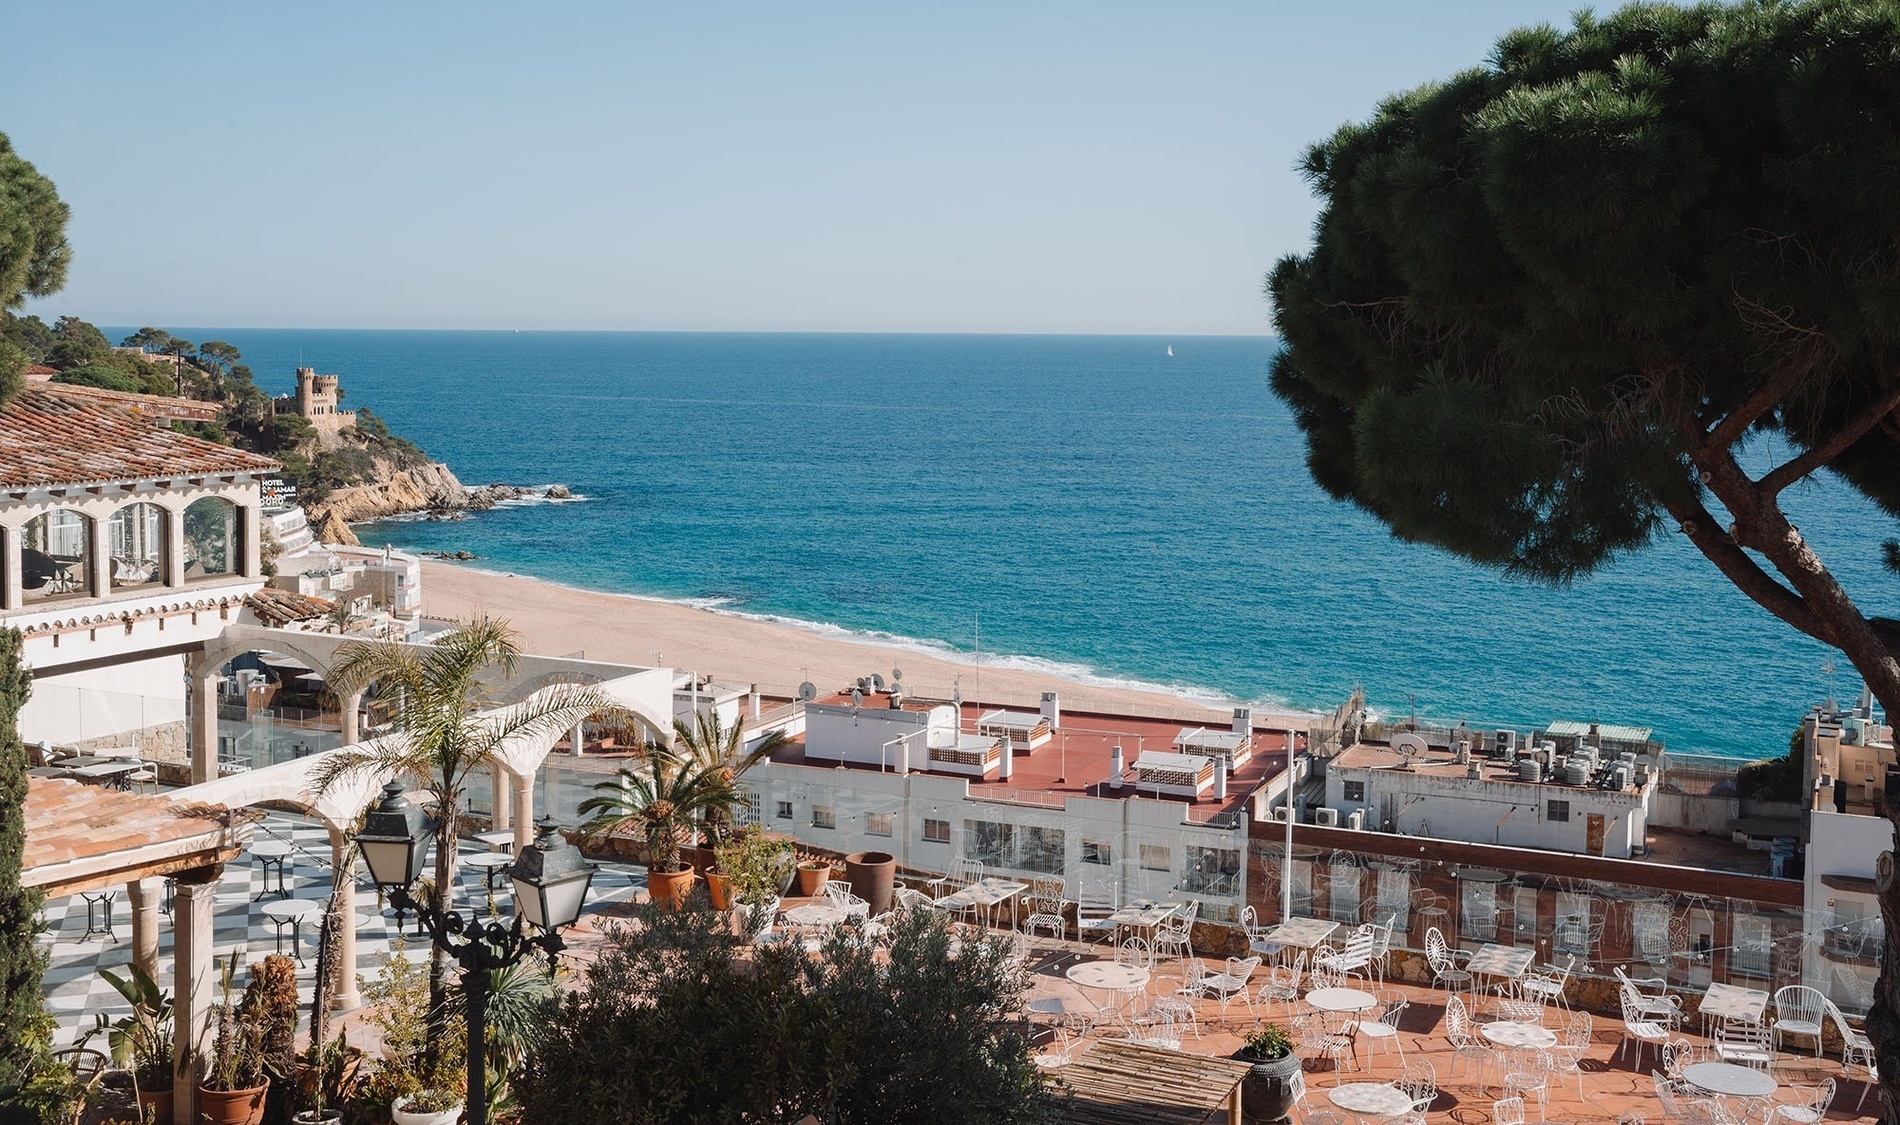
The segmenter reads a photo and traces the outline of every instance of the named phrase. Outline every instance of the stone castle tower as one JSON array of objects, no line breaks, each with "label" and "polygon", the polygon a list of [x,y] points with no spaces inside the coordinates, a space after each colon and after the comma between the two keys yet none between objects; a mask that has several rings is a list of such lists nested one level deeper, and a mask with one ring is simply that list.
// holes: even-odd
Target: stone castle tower
[{"label": "stone castle tower", "polygon": [[297,368],[297,389],[294,396],[282,396],[275,400],[276,413],[293,413],[304,417],[320,434],[334,435],[355,425],[356,412],[338,410],[339,376],[316,373],[312,367]]}]

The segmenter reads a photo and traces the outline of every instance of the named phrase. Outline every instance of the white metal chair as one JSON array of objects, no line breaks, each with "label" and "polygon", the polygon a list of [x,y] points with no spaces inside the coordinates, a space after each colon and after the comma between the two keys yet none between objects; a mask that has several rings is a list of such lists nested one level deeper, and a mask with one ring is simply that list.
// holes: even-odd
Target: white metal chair
[{"label": "white metal chair", "polygon": [[1567,982],[1578,959],[1573,955],[1567,955],[1563,965],[1547,964],[1543,973],[1526,973],[1518,982],[1518,994],[1523,1000],[1546,1004],[1555,1003],[1567,1009],[1565,994]]},{"label": "white metal chair", "polygon": [[1338,1075],[1350,1064],[1353,1053],[1353,1040],[1349,1033],[1330,1031],[1316,1013],[1302,1013],[1292,1017],[1294,1036],[1303,1059],[1322,1057],[1333,1059],[1336,1085],[1338,1081]]},{"label": "white metal chair", "polygon": [[1775,1125],[1785,1122],[1789,1125],[1818,1125],[1823,1120],[1836,1092],[1836,1082],[1832,1077],[1824,1079],[1818,1086],[1804,1091],[1797,1091],[1797,1100],[1791,1103],[1775,1104],[1770,1122]]},{"label": "white metal chair", "polygon": [[1230,1001],[1237,996],[1246,1004],[1249,1012],[1253,1012],[1253,1002],[1250,990],[1250,979],[1262,962],[1258,955],[1243,959],[1228,957],[1223,972],[1205,975],[1199,982],[1199,987],[1202,992],[1215,998],[1220,1002],[1223,1020]]},{"label": "white metal chair", "polygon": [[1436,1070],[1429,1061],[1424,1059],[1416,1059],[1405,1065],[1401,1077],[1393,1084],[1412,1100],[1412,1115],[1422,1115],[1428,1112],[1437,1099],[1438,1093]]},{"label": "white metal chair", "polygon": [[1041,929],[1048,929],[1059,943],[1066,939],[1067,926],[1066,909],[1068,902],[1062,897],[1060,885],[1039,882],[1032,890],[1028,903],[1030,911],[1024,922],[1024,930],[1032,935]]},{"label": "white metal chair", "polygon": [[1593,1017],[1586,1011],[1578,1010],[1571,1013],[1559,1043],[1548,1052],[1556,1072],[1576,1074],[1578,1084],[1579,1098],[1583,1098],[1583,1074],[1580,1063],[1591,1048],[1593,1037]]},{"label": "white metal chair", "polygon": [[1117,893],[1111,885],[1106,889],[1085,887],[1078,895],[1076,902],[1076,928],[1079,941],[1113,939],[1117,926],[1110,918],[1119,908]]},{"label": "white metal chair", "polygon": [[1842,1077],[1851,1077],[1851,1066],[1858,1064],[1867,1070],[1867,1077],[1856,1105],[1857,1114],[1864,1100],[1867,1092],[1877,1081],[1875,1056],[1870,1037],[1865,1033],[1850,1027],[1844,1014],[1831,1000],[1826,1003],[1827,1013],[1842,1041]]},{"label": "white metal chair", "polygon": [[1818,989],[1800,985],[1790,985],[1777,990],[1773,997],[1774,1015],[1770,1028],[1774,1049],[1780,1050],[1784,1039],[1789,1037],[1810,1038],[1814,1041],[1816,1058],[1820,1058],[1822,1041],[1822,1022],[1827,999]]},{"label": "white metal chair", "polygon": [[1772,1065],[1774,1054],[1773,1041],[1769,1030],[1759,1025],[1728,1020],[1717,1029],[1714,1044],[1714,1051],[1720,1061],[1759,1068],[1767,1068]]},{"label": "white metal chair", "polygon": [[1032,1058],[1038,1068],[1045,1071],[1056,1070],[1069,1065],[1079,1044],[1070,1034],[1068,1028],[1061,1024],[1047,1030],[1053,1044]]},{"label": "white metal chair", "polygon": [[1680,1026],[1682,1019],[1682,1010],[1679,998],[1667,992],[1667,982],[1661,978],[1630,978],[1621,966],[1613,967],[1613,974],[1618,978],[1624,998],[1630,1001],[1630,1005],[1642,1018],[1663,1024],[1672,1030]]},{"label": "white metal chair", "polygon": [[1175,1024],[1189,1026],[1197,1039],[1201,1037],[1194,1000],[1204,994],[1203,983],[1209,975],[1204,962],[1198,956],[1186,959],[1182,985],[1171,994],[1158,996],[1151,1002],[1151,1010],[1173,1012]]},{"label": "white metal chair", "polygon": [[1447,999],[1445,1014],[1446,1037],[1461,1063],[1468,1064],[1476,1071],[1481,1080],[1493,1057],[1493,1052],[1477,1031],[1461,996],[1455,994]]},{"label": "white metal chair", "polygon": [[1520,1095],[1493,1101],[1493,1125],[1525,1125],[1526,1121],[1524,1100]]},{"label": "white metal chair", "polygon": [[1258,989],[1258,999],[1264,1005],[1276,1000],[1285,1004],[1290,1015],[1293,1004],[1302,997],[1301,984],[1306,962],[1306,951],[1300,950],[1289,965],[1276,965],[1268,967],[1268,978]]},{"label": "white metal chair", "polygon": [[1633,1040],[1637,1044],[1636,1062],[1640,1070],[1643,1046],[1652,1043],[1657,1044],[1660,1053],[1660,1046],[1667,1041],[1669,1033],[1664,1025],[1654,1020],[1647,1019],[1633,1007],[1628,992],[1624,991],[1620,996],[1621,1008],[1625,1035],[1617,1053],[1619,1059]]},{"label": "white metal chair", "polygon": [[1404,993],[1395,989],[1381,989],[1377,994],[1379,1005],[1358,1020],[1352,1030],[1356,1038],[1367,1040],[1368,1064],[1373,1045],[1380,1043],[1388,1044],[1388,1050],[1396,1047],[1402,1064],[1406,1061],[1397,1024],[1409,1002]]},{"label": "white metal chair", "polygon": [[1541,1050],[1521,1050],[1512,1052],[1507,1063],[1503,1081],[1503,1091],[1506,1097],[1518,1096],[1527,1100],[1534,1094],[1539,1106],[1539,1121],[1543,1120],[1547,1106],[1549,1077],[1553,1067],[1549,1053]]},{"label": "white metal chair", "polygon": [[897,908],[906,909],[928,909],[934,905],[934,901],[929,895],[909,887],[897,887],[894,892],[894,903]]},{"label": "white metal chair", "polygon": [[827,881],[824,887],[824,893],[830,903],[843,911],[847,919],[853,918],[868,921],[870,917],[869,903],[852,892],[848,886],[835,882]]},{"label": "white metal chair", "polygon": [[1131,1022],[1129,1038],[1133,1041],[1177,1051],[1181,1050],[1181,1036],[1176,1012],[1173,1008],[1152,1006],[1145,1011],[1135,1016]]},{"label": "white metal chair", "polygon": [[1461,966],[1469,960],[1469,953],[1462,950],[1453,951],[1449,948],[1443,935],[1437,927],[1430,927],[1426,935],[1426,951],[1428,963],[1433,973],[1434,988],[1444,984],[1448,991],[1457,991],[1467,988],[1473,980],[1473,975]]},{"label": "white metal chair", "polygon": [[1200,904],[1199,899],[1190,899],[1184,908],[1155,927],[1153,942],[1156,956],[1168,955],[1178,958],[1186,957],[1191,951],[1192,930],[1198,915]]}]

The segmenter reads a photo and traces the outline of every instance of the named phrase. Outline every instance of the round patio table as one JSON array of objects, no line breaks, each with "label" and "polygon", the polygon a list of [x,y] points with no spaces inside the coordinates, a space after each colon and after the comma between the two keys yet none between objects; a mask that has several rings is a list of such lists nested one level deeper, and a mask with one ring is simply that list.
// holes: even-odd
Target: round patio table
[{"label": "round patio table", "polygon": [[1752,1068],[1724,1062],[1702,1062],[1685,1067],[1682,1072],[1683,1078],[1694,1085],[1713,1094],[1749,1098],[1770,1097],[1779,1087],[1779,1082],[1766,1072]]},{"label": "round patio table", "polygon": [[845,914],[842,908],[833,905],[814,903],[796,907],[784,911],[784,917],[787,921],[800,926],[817,927],[834,926],[843,922]]},{"label": "round patio table", "polygon": [[1066,973],[1067,978],[1081,987],[1112,991],[1133,991],[1145,987],[1151,979],[1151,972],[1147,969],[1110,961],[1086,961],[1070,967]]},{"label": "round patio table", "polygon": [[1334,1087],[1328,1091],[1328,1098],[1335,1106],[1356,1116],[1387,1119],[1410,1113],[1414,1108],[1411,1097],[1395,1086],[1387,1083],[1355,1082]]},{"label": "round patio table", "polygon": [[1557,1035],[1549,1029],[1537,1024],[1508,1020],[1482,1024],[1479,1029],[1483,1038],[1499,1046],[1514,1049],[1546,1049],[1557,1045]]},{"label": "round patio table", "polygon": [[1306,1002],[1320,1012],[1360,1012],[1376,1006],[1378,1002],[1373,994],[1359,989],[1340,987],[1315,989],[1305,995]]}]

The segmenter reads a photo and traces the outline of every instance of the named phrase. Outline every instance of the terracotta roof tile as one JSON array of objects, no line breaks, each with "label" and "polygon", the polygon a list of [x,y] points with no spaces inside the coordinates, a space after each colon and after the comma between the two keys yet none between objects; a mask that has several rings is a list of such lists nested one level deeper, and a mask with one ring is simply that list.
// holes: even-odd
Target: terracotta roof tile
[{"label": "terracotta roof tile", "polygon": [[0,487],[76,485],[218,473],[265,473],[280,467],[269,458],[156,427],[135,411],[99,402],[81,401],[30,385],[0,413]]},{"label": "terracotta roof tile", "polygon": [[246,604],[265,626],[280,627],[288,623],[315,619],[330,614],[336,604],[328,600],[268,586],[246,598]]},{"label": "terracotta roof tile", "polygon": [[218,403],[178,397],[118,391],[95,387],[49,382],[42,389],[57,396],[78,401],[125,408],[141,415],[154,424],[161,424],[171,420],[214,421],[221,408]]},{"label": "terracotta roof tile", "polygon": [[22,858],[22,878],[26,885],[36,885],[35,870],[75,861],[121,853],[133,853],[150,846],[201,841],[201,849],[224,847],[236,819],[224,806],[182,805],[166,796],[145,796],[62,779],[31,778],[24,807],[25,845]]}]

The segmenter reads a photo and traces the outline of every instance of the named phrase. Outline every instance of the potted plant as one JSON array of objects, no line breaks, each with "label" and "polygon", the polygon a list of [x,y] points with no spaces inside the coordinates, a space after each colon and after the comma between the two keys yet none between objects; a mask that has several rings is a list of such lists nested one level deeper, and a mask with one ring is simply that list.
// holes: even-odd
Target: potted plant
[{"label": "potted plant", "polygon": [[582,803],[577,811],[592,818],[582,825],[582,835],[593,837],[609,836],[636,829],[644,834],[647,847],[649,897],[655,905],[676,907],[684,902],[695,874],[681,859],[681,846],[694,836],[696,819],[723,801],[731,785],[724,766],[710,765],[655,744],[649,746],[639,767],[622,767],[613,779],[595,785],[595,795]]},{"label": "potted plant", "polygon": [[466,1022],[449,1011],[439,1022],[447,1031],[439,1040],[432,1037],[428,977],[422,965],[408,958],[400,940],[393,944],[376,979],[365,988],[373,1005],[371,1019],[381,1032],[382,1051],[365,1086],[366,1097],[386,1106],[394,1125],[453,1125],[464,1106],[461,1064],[466,1057]]},{"label": "potted plant", "polygon": [[1293,1107],[1298,1092],[1293,1079],[1300,1072],[1301,1062],[1285,1029],[1280,1024],[1258,1023],[1245,1037],[1236,1057],[1254,1064],[1252,1069],[1243,1081],[1242,1098],[1243,1113],[1250,1119],[1272,1121],[1284,1119]]},{"label": "potted plant", "polygon": [[[790,842],[769,837],[757,825],[747,825],[728,837],[715,850],[716,863],[727,885],[724,904],[714,892],[714,905],[720,909],[763,904],[783,894],[791,877],[795,854]],[[713,876],[708,873],[709,892],[714,891]]]},{"label": "potted plant", "polygon": [[217,1014],[214,1045],[198,1084],[200,1119],[207,1125],[260,1125],[265,1110],[268,1079],[265,1070],[264,1047],[266,1032],[259,1006],[248,1005],[241,1009],[233,1004],[231,993],[236,957],[228,961],[223,974],[222,998]]},{"label": "potted plant", "polygon": [[[341,1106],[346,1099],[359,1055],[349,1047],[345,1033],[339,1029],[334,1040],[329,1039],[331,992],[336,974],[336,943],[339,927],[344,924],[337,892],[334,888],[320,927],[311,1006],[311,1037],[300,1071],[297,1086],[298,1111],[292,1118],[293,1125],[342,1125]],[[335,874],[338,881],[354,877],[353,865],[342,865]]]},{"label": "potted plant", "polygon": [[823,889],[831,873],[831,865],[826,861],[815,859],[806,859],[797,864],[798,891],[801,896],[814,897],[823,893]]},{"label": "potted plant", "polygon": [[97,1035],[107,1035],[108,1053],[116,1066],[128,1066],[134,1073],[141,1110],[149,1106],[155,1119],[168,1122],[172,1116],[173,1065],[173,1002],[171,996],[159,987],[151,975],[135,964],[124,977],[103,966],[99,972],[131,1006],[131,1012],[112,1021],[103,1013],[95,1015],[95,1026],[79,1038],[78,1045],[84,1047]]}]

